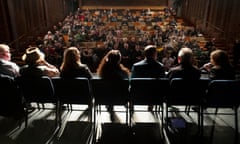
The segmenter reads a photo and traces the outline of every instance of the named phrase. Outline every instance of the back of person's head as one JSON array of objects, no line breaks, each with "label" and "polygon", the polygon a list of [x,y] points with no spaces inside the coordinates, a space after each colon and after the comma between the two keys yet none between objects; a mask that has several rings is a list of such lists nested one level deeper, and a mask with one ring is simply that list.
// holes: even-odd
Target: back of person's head
[{"label": "back of person's head", "polygon": [[27,48],[25,53],[22,57],[22,60],[26,62],[28,64],[34,64],[39,62],[40,61],[44,60],[45,56],[44,53],[43,53],[38,49],[40,48],[34,47],[29,47],[31,48]]},{"label": "back of person's head", "polygon": [[100,63],[97,69],[97,73],[101,76],[106,75],[106,73],[108,73],[114,69],[116,70],[117,69],[122,68],[122,64],[120,63],[121,61],[121,54],[119,50],[110,50],[103,58]]},{"label": "back of person's head", "polygon": [[9,56],[10,52],[10,49],[8,45],[4,44],[0,44],[0,58],[7,60],[10,60],[11,58],[10,54]]},{"label": "back of person's head", "polygon": [[210,56],[211,60],[211,63],[215,65],[222,66],[226,66],[230,64],[228,55],[226,51],[218,49],[219,50],[212,51]]},{"label": "back of person's head", "polygon": [[64,52],[64,56],[63,61],[67,63],[76,62],[80,60],[80,52],[77,47],[71,47],[67,48]]},{"label": "back of person's head", "polygon": [[106,63],[113,64],[119,64],[121,60],[121,54],[119,50],[111,50],[107,53],[106,57],[105,61],[106,59]]},{"label": "back of person's head", "polygon": [[144,49],[144,54],[147,59],[150,58],[155,58],[153,59],[157,58],[157,49],[155,45],[147,45]]},{"label": "back of person's head", "polygon": [[184,65],[192,65],[193,63],[193,53],[191,49],[186,47],[183,48],[182,47],[178,53],[178,63]]}]

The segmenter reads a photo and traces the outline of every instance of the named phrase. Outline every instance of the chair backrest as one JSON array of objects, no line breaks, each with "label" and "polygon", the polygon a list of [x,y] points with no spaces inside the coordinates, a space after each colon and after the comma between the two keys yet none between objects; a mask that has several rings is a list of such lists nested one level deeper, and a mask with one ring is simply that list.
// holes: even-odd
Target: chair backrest
[{"label": "chair backrest", "polygon": [[52,78],[53,84],[55,89],[55,93],[61,103],[72,104],[90,104],[92,97],[90,90],[90,87],[88,78],[82,77],[71,78],[67,78],[55,77],[56,78]]},{"label": "chair backrest", "polygon": [[194,81],[185,80],[181,78],[175,78],[170,81],[170,89],[169,94],[166,98],[166,100],[167,104],[174,105],[197,105],[202,103],[202,100],[204,96],[207,89],[208,84],[210,81],[210,79],[204,79],[202,78],[198,80]]},{"label": "chair backrest", "polygon": [[23,118],[24,114],[24,103],[18,87],[14,79],[8,76],[2,75],[0,75],[0,86],[1,92],[0,109],[0,115],[7,117],[13,118],[15,119],[19,119]]},{"label": "chair backrest", "polygon": [[58,100],[57,99],[54,94],[54,88],[52,82],[52,81],[49,77],[45,76],[41,76],[43,77],[17,77],[16,80],[24,97],[27,102],[48,103],[54,103]]},{"label": "chair backrest", "polygon": [[95,104],[100,104],[104,105],[107,104],[122,105],[126,104],[129,100],[129,81],[128,79],[120,80],[107,80],[95,78],[93,79],[91,79],[91,84],[92,88],[93,96],[95,100]]},{"label": "chair backrest", "polygon": [[169,92],[169,80],[166,78],[132,78],[130,81],[130,91],[131,101],[133,105],[143,105],[154,104],[152,105],[158,104],[162,104],[164,100],[164,99]]},{"label": "chair backrest", "polygon": [[209,83],[208,87],[207,92],[205,99],[205,103],[204,104],[209,107],[228,107],[239,106],[240,102],[240,81],[238,80],[213,80]]}]

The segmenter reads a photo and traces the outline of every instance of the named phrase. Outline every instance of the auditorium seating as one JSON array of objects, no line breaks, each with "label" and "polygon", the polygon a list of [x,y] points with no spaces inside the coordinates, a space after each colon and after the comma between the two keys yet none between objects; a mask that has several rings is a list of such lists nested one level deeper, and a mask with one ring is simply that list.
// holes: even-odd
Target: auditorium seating
[{"label": "auditorium seating", "polygon": [[[100,79],[95,78],[91,79],[81,78],[77,78],[73,80],[69,80],[65,83],[66,80],[62,81],[61,78],[54,78],[42,77],[39,79],[31,79],[17,78],[16,80],[21,92],[28,103],[34,102],[41,103],[54,103],[57,105],[54,109],[56,113],[56,121],[61,124],[60,115],[61,107],[57,104],[88,104],[89,111],[91,116],[94,116],[94,125],[95,127],[101,111],[100,106],[103,105],[124,105],[127,111],[123,111],[126,115],[126,122],[127,126],[131,126],[132,122],[131,119],[132,113],[137,111],[132,108],[136,105],[155,105],[160,106],[160,109],[153,109],[157,117],[162,124],[163,128],[167,128],[163,126],[168,126],[166,119],[168,119],[169,107],[174,105],[195,106],[199,108],[197,112],[198,114],[198,126],[201,127],[202,133],[204,128],[204,115],[209,114],[206,110],[208,108],[227,108],[233,108],[235,116],[236,134],[238,133],[238,117],[237,113],[240,103],[239,95],[240,95],[240,80],[217,80],[201,79],[197,82],[187,81],[180,79],[174,79],[170,81],[166,78],[161,79],[149,78],[137,78],[128,80],[118,81],[114,83]],[[74,95],[72,95],[72,90],[74,90]],[[191,117],[187,112],[185,113],[190,117]],[[91,113],[92,109],[95,113]],[[216,110],[215,114],[219,114]],[[92,128],[96,131],[96,127]],[[85,100],[82,96],[84,96]]]},{"label": "auditorium seating", "polygon": [[[201,115],[202,121],[201,119],[202,125],[201,123],[202,129],[202,134],[205,134],[203,133],[204,127],[203,129],[204,123],[204,115],[214,114],[215,116],[219,114],[228,115],[234,115],[235,129],[235,139],[239,140],[238,139],[239,135],[238,120],[238,111],[240,104],[240,81],[238,80],[214,80],[210,82],[206,90],[206,94],[204,98],[203,97],[203,102],[202,107],[204,108],[201,112],[202,117]],[[229,108],[233,110],[233,113],[219,112],[218,110],[221,108]],[[215,112],[213,113],[203,110],[208,108],[215,108]],[[213,120],[213,126],[215,126],[215,117]]]},{"label": "auditorium seating", "polygon": [[[24,103],[22,100],[20,91],[13,78],[0,74],[0,82],[1,92],[0,111],[0,116],[4,116],[5,117],[14,119],[20,122],[25,119],[26,124],[27,124],[26,114],[24,110]],[[19,126],[21,126],[20,124]]]},{"label": "auditorium seating", "polygon": [[[31,105],[31,103],[43,104],[43,106],[47,103],[51,103],[56,105],[55,109],[54,107],[55,113],[55,123],[57,127],[58,125],[58,99],[55,95],[54,86],[53,88],[52,80],[48,77],[44,76],[42,77],[18,77],[17,76],[16,81],[20,89],[20,91],[24,99],[28,105]],[[26,128],[28,124],[28,122],[27,124],[28,117],[26,120]],[[30,106],[27,106],[26,109],[27,112]]]}]

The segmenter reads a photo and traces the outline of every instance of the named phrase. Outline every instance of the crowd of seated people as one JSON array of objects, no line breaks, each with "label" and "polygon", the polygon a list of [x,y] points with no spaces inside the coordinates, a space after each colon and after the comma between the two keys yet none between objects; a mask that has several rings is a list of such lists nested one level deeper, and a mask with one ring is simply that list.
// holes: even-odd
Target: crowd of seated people
[{"label": "crowd of seated people", "polygon": [[[157,49],[156,45],[146,45],[144,48],[144,55],[143,59],[132,64],[131,69],[123,65],[122,61],[121,61],[123,57],[119,49],[115,49],[109,50],[103,57],[100,62],[97,68],[96,75],[99,78],[107,80],[111,85],[116,80],[136,78],[168,78],[170,83],[172,78],[182,78],[187,80],[194,81],[200,79],[201,75],[201,69],[205,69],[208,73],[208,79],[222,79],[231,80],[236,79],[236,75],[232,65],[229,60],[228,54],[223,50],[215,50],[211,52],[210,57],[210,62],[205,64],[200,68],[195,65],[194,60],[193,49],[185,47],[181,48],[177,54],[178,65],[172,67],[167,71],[165,71],[164,65],[157,59],[158,57]],[[0,67],[2,70],[0,73],[1,74],[13,77],[31,77],[31,78],[44,76],[55,77],[71,78],[80,77],[93,78],[93,74],[87,65],[81,62],[81,53],[78,48],[72,46],[65,49],[63,59],[60,68],[58,68],[52,64],[49,63],[45,58],[45,54],[36,47],[27,48],[25,54],[21,57],[25,63],[24,65],[20,67],[10,60],[10,54],[9,47],[4,44],[0,44]],[[113,105],[106,106],[110,112],[113,110]],[[153,105],[149,105],[147,110],[152,111],[153,109]],[[26,105],[31,108],[31,104]],[[8,59],[5,59],[7,55]]]},{"label": "crowd of seated people", "polygon": [[202,66],[208,59],[204,51],[202,51],[197,39],[199,32],[196,28],[189,29],[176,20],[171,10],[167,8],[163,10],[154,10],[148,9],[136,10],[124,9],[126,10],[103,9],[84,10],[79,8],[75,13],[70,13],[63,21],[58,23],[58,25],[54,25],[52,30],[49,30],[43,38],[38,38],[36,44],[45,54],[48,61],[59,67],[62,61],[64,49],[72,46],[76,47],[80,50],[82,55],[81,58],[83,63],[87,64],[92,72],[96,72],[97,67],[103,57],[109,50],[116,49],[120,51],[122,55],[122,62],[129,70],[134,63],[143,59],[143,50],[146,45],[156,45],[159,53],[158,60],[162,61],[163,57],[168,53],[171,58],[175,59],[173,66],[177,63],[176,59],[178,50],[183,47],[188,47],[192,49],[197,59],[201,59],[201,61],[197,61],[197,65]]}]

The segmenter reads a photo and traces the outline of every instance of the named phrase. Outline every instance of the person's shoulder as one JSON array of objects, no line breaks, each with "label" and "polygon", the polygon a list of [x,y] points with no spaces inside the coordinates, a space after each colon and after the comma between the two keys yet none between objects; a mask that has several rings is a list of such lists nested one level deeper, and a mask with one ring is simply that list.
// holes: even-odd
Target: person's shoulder
[{"label": "person's shoulder", "polygon": [[146,60],[144,60],[146,59],[142,60],[133,64],[133,66],[140,66],[146,64]]},{"label": "person's shoulder", "polygon": [[0,78],[4,78],[13,80],[15,79],[11,76],[5,74],[1,74],[0,72]]},{"label": "person's shoulder", "polygon": [[172,67],[169,69],[169,72],[175,71],[179,71],[183,69],[182,68],[179,64],[178,66]]},{"label": "person's shoulder", "polygon": [[87,64],[82,63],[78,65],[80,66],[79,67],[85,68],[88,67]]},{"label": "person's shoulder", "polygon": [[5,60],[1,59],[0,58],[1,63],[5,65],[14,66],[19,66],[14,62]]},{"label": "person's shoulder", "polygon": [[158,61],[156,61],[157,64],[163,67],[164,65],[162,62]]}]

